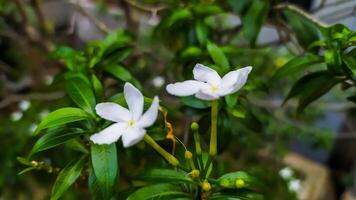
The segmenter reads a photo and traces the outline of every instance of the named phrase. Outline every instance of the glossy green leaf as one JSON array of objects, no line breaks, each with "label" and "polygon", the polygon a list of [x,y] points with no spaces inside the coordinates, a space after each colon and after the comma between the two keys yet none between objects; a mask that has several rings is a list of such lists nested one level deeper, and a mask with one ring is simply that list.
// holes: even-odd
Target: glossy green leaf
[{"label": "glossy green leaf", "polygon": [[91,147],[91,154],[92,164],[93,170],[104,199],[110,199],[113,194],[113,190],[117,180],[119,171],[116,147],[115,143],[108,145],[99,145],[93,144]]},{"label": "glossy green leaf", "polygon": [[279,78],[291,75],[292,74],[299,72],[315,64],[321,63],[324,61],[322,57],[312,54],[307,54],[305,55],[296,57],[287,62],[287,63],[280,68],[278,70],[275,74],[274,76],[275,78]]},{"label": "glossy green leaf", "polygon": [[123,81],[128,82],[132,79],[132,75],[131,74],[127,69],[120,65],[106,65],[103,69],[112,75],[116,78]]},{"label": "glossy green leaf", "polygon": [[228,107],[233,108],[237,103],[238,95],[236,92],[235,94],[231,94],[227,96],[225,96],[225,101],[228,106]]},{"label": "glossy green leaf", "polygon": [[220,48],[216,45],[214,43],[208,42],[207,47],[208,52],[210,56],[216,65],[218,65],[222,72],[224,73],[228,71],[229,71],[230,66],[227,58]]},{"label": "glossy green leaf", "polygon": [[195,28],[196,36],[200,44],[200,45],[204,45],[206,43],[208,35],[208,30],[209,32],[207,25],[202,21],[197,21],[195,25]]},{"label": "glossy green leaf", "polygon": [[343,55],[343,60],[346,65],[352,72],[355,77],[356,75],[356,48],[355,48],[349,52],[348,53]]},{"label": "glossy green leaf", "polygon": [[98,99],[101,99],[104,94],[104,91],[103,86],[101,82],[96,75],[93,74],[91,77],[91,80],[95,95]]},{"label": "glossy green leaf", "polygon": [[79,160],[75,162],[75,161],[70,162],[66,167],[61,170],[56,180],[52,189],[51,198],[51,200],[56,200],[60,198],[68,189],[77,179],[80,175],[84,165],[85,157],[86,156],[82,156]]},{"label": "glossy green leaf", "polygon": [[69,107],[65,107],[67,108],[62,108],[54,111],[48,114],[41,122],[38,126],[35,132],[36,134],[40,132],[41,130],[52,127],[67,124],[73,122],[89,119],[90,119],[90,117],[84,110],[77,108]]},{"label": "glossy green leaf", "polygon": [[52,53],[51,52],[51,56],[57,59],[64,61],[65,64],[68,69],[72,71],[79,71],[84,68],[85,68],[85,62],[86,60],[82,52],[81,52],[69,47],[62,46],[57,49]]},{"label": "glossy green leaf", "polygon": [[193,96],[186,96],[188,97],[184,97],[180,98],[182,103],[190,107],[198,109],[204,109],[210,107],[209,103],[206,101],[201,100],[196,98]]},{"label": "glossy green leaf", "polygon": [[84,131],[80,129],[58,129],[60,130],[49,131],[45,134],[36,142],[31,151],[31,155],[38,152],[53,148],[67,142],[68,141],[77,137],[84,133]]},{"label": "glossy green leaf", "polygon": [[325,64],[326,62],[328,69],[330,72],[340,74],[343,72],[342,65],[342,60],[341,55],[339,50],[335,49],[326,49],[324,53]]},{"label": "glossy green leaf", "polygon": [[171,14],[173,15],[169,16],[167,24],[168,26],[172,26],[172,25],[177,23],[179,22],[186,21],[192,18],[193,16],[190,10],[184,9],[180,9],[182,10],[176,10]]},{"label": "glossy green leaf", "polygon": [[95,96],[91,88],[92,87],[80,79],[76,78],[74,78],[67,81],[67,91],[72,100],[81,108],[90,114],[94,116],[95,116],[95,113],[94,108],[95,110],[96,101]]},{"label": "glossy green leaf", "polygon": [[311,22],[306,18],[293,10],[287,9],[286,8],[283,12],[287,19],[287,22],[296,36],[300,45],[306,49],[314,42],[319,40],[319,31],[318,27]]},{"label": "glossy green leaf", "polygon": [[174,170],[168,169],[152,169],[150,170],[144,170],[144,172],[139,175],[138,175],[136,179],[144,181],[153,182],[177,182],[181,182],[194,183],[194,181],[190,178],[188,174],[181,171]]},{"label": "glossy green leaf", "polygon": [[189,197],[190,195],[182,190],[179,185],[170,184],[166,184],[162,184],[150,185],[137,190],[128,197],[127,200],[142,200],[163,199],[169,199],[183,197]]},{"label": "glossy green leaf", "polygon": [[193,46],[189,46],[191,47],[188,47],[182,51],[181,55],[181,59],[186,60],[193,59],[198,57],[202,55],[203,52],[202,51],[199,47]]},{"label": "glossy green leaf", "polygon": [[256,1],[252,1],[252,4],[245,15],[243,16],[242,21],[243,25],[242,30],[244,35],[249,41],[251,46],[254,47],[259,33],[262,26],[266,18],[268,13],[269,5],[268,1],[262,0],[254,0]]},{"label": "glossy green leaf", "polygon": [[334,86],[338,83],[342,81],[343,80],[335,76],[333,76],[326,71],[320,71],[318,72],[314,72],[307,75],[301,78],[295,83],[284,101],[285,102],[289,100],[291,98],[299,96],[299,104],[297,109],[297,113],[301,113],[303,109],[312,102],[317,99],[328,91]]},{"label": "glossy green leaf", "polygon": [[24,169],[17,174],[20,175],[21,175],[36,169],[35,167],[28,167]]}]

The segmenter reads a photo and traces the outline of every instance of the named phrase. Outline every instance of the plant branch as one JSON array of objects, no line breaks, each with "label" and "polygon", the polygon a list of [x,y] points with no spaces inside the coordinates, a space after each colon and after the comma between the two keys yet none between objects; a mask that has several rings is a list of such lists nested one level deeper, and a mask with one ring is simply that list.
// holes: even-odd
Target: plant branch
[{"label": "plant branch", "polygon": [[322,28],[326,28],[327,26],[327,25],[317,19],[313,16],[309,14],[301,8],[292,4],[288,3],[283,3],[276,5],[274,8],[278,10],[287,9],[296,13],[296,14],[300,15],[304,17],[317,26]]},{"label": "plant branch", "polygon": [[13,103],[15,103],[24,100],[36,100],[47,101],[51,101],[59,99],[63,97],[64,95],[64,93],[59,91],[55,92],[47,93],[34,93],[26,95],[12,95],[1,101],[0,102],[0,109],[4,108]]},{"label": "plant branch", "polygon": [[72,2],[74,1],[68,1],[72,4],[73,4],[78,11],[89,19],[100,31],[106,34],[110,32],[110,30],[103,22],[98,19],[93,15],[87,12],[78,2],[79,1]]}]

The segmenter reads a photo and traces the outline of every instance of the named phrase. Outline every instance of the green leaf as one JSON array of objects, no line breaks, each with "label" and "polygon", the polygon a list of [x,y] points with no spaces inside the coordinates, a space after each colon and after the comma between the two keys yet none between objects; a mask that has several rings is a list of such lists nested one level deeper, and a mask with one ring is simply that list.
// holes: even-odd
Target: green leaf
[{"label": "green leaf", "polygon": [[63,60],[68,69],[72,71],[79,71],[85,68],[85,62],[86,60],[82,52],[74,50],[73,48],[67,47],[60,47],[54,51],[54,52],[50,55],[56,59],[58,59]]},{"label": "green leaf", "polygon": [[168,26],[173,26],[171,25],[175,24],[179,22],[186,21],[190,20],[193,16],[191,12],[192,11],[190,11],[186,9],[182,9],[180,10],[176,10],[172,13],[173,14],[169,16],[167,23]]},{"label": "green leaf", "polygon": [[301,113],[305,107],[315,100],[317,99],[328,91],[334,86],[343,80],[335,76],[333,76],[326,71],[320,71],[318,72],[314,72],[307,75],[301,78],[295,83],[284,101],[284,103],[289,100],[289,99],[294,97],[299,96],[299,104],[297,109],[297,113]]},{"label": "green leaf", "polygon": [[94,110],[96,103],[95,97],[90,85],[86,84],[83,80],[76,78],[74,78],[67,81],[67,91],[72,100],[81,108],[93,116],[95,116],[95,112]]},{"label": "green leaf", "polygon": [[307,54],[305,55],[293,58],[284,65],[276,72],[274,76],[275,78],[279,78],[290,75],[303,70],[315,64],[321,63],[324,61],[322,57],[312,54]]},{"label": "green leaf", "polygon": [[333,48],[331,49],[326,49],[324,53],[324,56],[325,62],[327,65],[329,71],[333,73],[342,74],[343,70],[342,69],[342,60],[340,52],[338,49],[333,49]]},{"label": "green leaf", "polygon": [[236,93],[234,94],[230,94],[232,95],[225,96],[225,101],[228,106],[228,107],[232,108],[237,104],[238,94]]},{"label": "green leaf", "polygon": [[131,80],[132,80],[132,76],[130,72],[122,66],[120,65],[106,65],[104,68],[104,70],[112,75],[116,78],[123,81],[128,82]]},{"label": "green leaf", "polygon": [[73,161],[69,163],[66,167],[61,170],[56,180],[52,189],[51,200],[56,200],[60,198],[67,190],[77,179],[80,175],[84,165],[85,157],[86,156],[82,156],[76,163],[73,159]]},{"label": "green leaf", "polygon": [[200,21],[200,20],[196,22],[195,27],[196,36],[200,44],[200,45],[204,45],[206,43],[208,35],[208,28],[206,24],[202,21]]},{"label": "green leaf", "polygon": [[198,109],[204,109],[210,107],[209,103],[206,101],[201,100],[196,98],[192,96],[186,96],[188,97],[184,97],[180,98],[182,103],[190,107]]},{"label": "green leaf", "polygon": [[184,192],[180,187],[180,186],[172,184],[168,184],[162,183],[164,184],[159,184],[147,186],[137,190],[128,197],[127,200],[141,200],[162,199],[170,199],[182,197],[190,197],[190,195],[189,194]]},{"label": "green leaf", "polygon": [[27,158],[21,157],[17,156],[19,157],[16,157],[17,161],[24,165],[28,166],[32,166],[31,160],[30,162]]},{"label": "green leaf", "polygon": [[203,52],[202,51],[199,47],[194,46],[190,46],[188,47],[182,51],[181,55],[180,56],[182,60],[187,60],[194,59],[202,55]]},{"label": "green leaf", "polygon": [[99,145],[93,144],[91,147],[91,152],[92,164],[93,170],[99,186],[104,199],[110,199],[112,196],[114,187],[118,178],[118,172],[119,172],[117,156],[116,145],[115,143],[108,145]]},{"label": "green leaf", "polygon": [[225,55],[220,48],[213,43],[209,42],[208,41],[207,48],[208,52],[210,56],[216,65],[218,65],[222,72],[225,73],[230,70],[228,69],[230,68],[228,60]]},{"label": "green leaf", "polygon": [[319,30],[317,26],[311,22],[305,17],[297,13],[293,10],[286,9],[282,11],[287,18],[288,26],[289,24],[292,30],[295,34],[300,45],[306,49],[314,42],[319,40]]},{"label": "green leaf", "polygon": [[20,175],[24,174],[28,172],[36,169],[35,167],[28,167],[18,173],[18,175]]},{"label": "green leaf", "polygon": [[101,99],[103,97],[104,93],[104,91],[103,86],[101,82],[96,75],[93,74],[91,77],[92,87],[93,85],[95,96],[99,99]]},{"label": "green leaf", "polygon": [[343,55],[343,57],[342,57],[344,62],[348,68],[352,71],[353,75],[356,76],[356,48],[355,48],[348,53]]},{"label": "green leaf", "polygon": [[69,123],[83,120],[90,119],[90,117],[84,110],[77,108],[69,107],[65,107],[67,108],[62,108],[52,112],[47,115],[41,122],[37,128],[35,132],[35,134],[39,133],[41,130],[52,127],[62,125]]},{"label": "green leaf", "polygon": [[142,174],[138,175],[136,179],[144,181],[153,182],[179,182],[194,183],[194,181],[185,173],[181,171],[179,171],[168,169],[152,169],[150,170],[144,170],[144,172]]},{"label": "green leaf", "polygon": [[262,0],[254,0],[256,1],[252,1],[252,4],[245,15],[243,16],[242,21],[243,25],[242,30],[245,37],[250,41],[250,45],[254,48],[259,33],[262,26],[267,16],[269,8],[269,4],[268,1]]},{"label": "green leaf", "polygon": [[48,133],[44,134],[35,144],[32,149],[30,155],[32,155],[35,153],[46,150],[52,148],[53,148],[67,142],[68,141],[77,137],[84,133],[84,131],[80,129],[60,129],[58,130],[48,131]]}]

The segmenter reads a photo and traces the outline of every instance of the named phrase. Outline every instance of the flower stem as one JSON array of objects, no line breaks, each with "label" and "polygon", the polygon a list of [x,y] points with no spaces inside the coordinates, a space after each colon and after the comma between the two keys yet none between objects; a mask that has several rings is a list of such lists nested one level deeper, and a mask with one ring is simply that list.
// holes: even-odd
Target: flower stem
[{"label": "flower stem", "polygon": [[171,154],[169,153],[156,143],[154,139],[147,134],[145,134],[144,139],[145,142],[147,143],[160,154],[161,154],[161,156],[167,160],[167,162],[174,166],[175,166],[179,165],[179,161]]},{"label": "flower stem", "polygon": [[217,126],[218,108],[218,100],[215,100],[211,102],[211,129],[210,142],[209,151],[209,155],[213,157],[217,154]]}]

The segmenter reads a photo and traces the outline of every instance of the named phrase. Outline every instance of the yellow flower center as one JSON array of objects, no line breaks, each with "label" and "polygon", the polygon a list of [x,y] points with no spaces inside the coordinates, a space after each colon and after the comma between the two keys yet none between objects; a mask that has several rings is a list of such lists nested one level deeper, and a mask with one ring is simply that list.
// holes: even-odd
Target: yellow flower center
[{"label": "yellow flower center", "polygon": [[212,86],[211,85],[210,90],[215,91],[216,91],[220,88],[217,86]]},{"label": "yellow flower center", "polygon": [[135,121],[134,120],[130,120],[127,122],[128,126],[129,127],[133,127],[135,123]]}]

